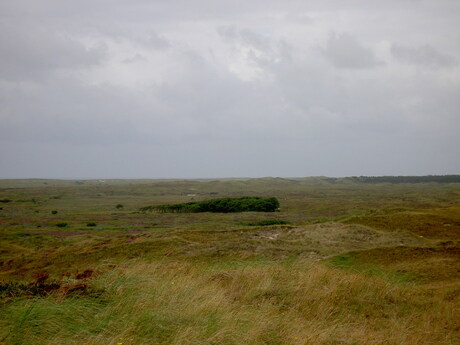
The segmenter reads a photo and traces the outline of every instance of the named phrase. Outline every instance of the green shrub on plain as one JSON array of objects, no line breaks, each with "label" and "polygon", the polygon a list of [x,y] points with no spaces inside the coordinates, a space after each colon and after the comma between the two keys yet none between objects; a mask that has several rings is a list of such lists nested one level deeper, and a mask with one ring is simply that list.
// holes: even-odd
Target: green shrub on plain
[{"label": "green shrub on plain", "polygon": [[140,209],[140,211],[175,212],[187,213],[204,212],[224,213],[241,212],[275,212],[279,207],[279,201],[273,197],[241,197],[239,198],[226,198],[214,199],[197,202],[192,202],[176,204],[170,204],[144,207]]}]

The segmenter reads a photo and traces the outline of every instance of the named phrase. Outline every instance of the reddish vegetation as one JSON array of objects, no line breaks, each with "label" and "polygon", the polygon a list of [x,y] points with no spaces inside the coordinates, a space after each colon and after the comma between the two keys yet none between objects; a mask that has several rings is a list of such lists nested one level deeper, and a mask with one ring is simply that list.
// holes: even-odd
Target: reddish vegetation
[{"label": "reddish vegetation", "polygon": [[88,269],[81,273],[77,273],[75,278],[80,280],[85,279],[87,279],[91,277],[94,272],[92,269]]},{"label": "reddish vegetation", "polygon": [[46,272],[42,273],[35,274],[33,278],[35,279],[35,284],[42,284],[49,278],[49,274]]},{"label": "reddish vegetation", "polygon": [[87,291],[88,285],[85,283],[77,283],[79,284],[74,284],[61,287],[63,288],[59,291],[61,292],[63,296],[68,296],[74,293],[83,293]]},{"label": "reddish vegetation", "polygon": [[[84,294],[85,295],[93,294],[100,295],[102,291],[91,289],[86,282],[73,283],[64,280],[47,282],[51,276],[46,272],[41,272],[33,275],[34,281],[30,283],[22,283],[12,282],[0,283],[0,290],[3,296],[9,298],[13,298],[23,296],[44,296],[52,294],[55,294],[65,298],[66,297],[77,294],[80,295]],[[86,280],[92,277],[94,272],[92,269],[88,269],[80,273],[77,272],[75,278],[79,280]],[[70,277],[70,273],[64,273],[61,277],[66,278]]]}]

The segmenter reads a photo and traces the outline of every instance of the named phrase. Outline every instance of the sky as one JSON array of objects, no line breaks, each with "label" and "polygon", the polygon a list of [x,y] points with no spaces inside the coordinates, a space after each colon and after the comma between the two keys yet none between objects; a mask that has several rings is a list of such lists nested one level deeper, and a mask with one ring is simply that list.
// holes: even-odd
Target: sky
[{"label": "sky", "polygon": [[0,0],[0,178],[181,178],[334,176],[460,174],[460,1],[456,0],[245,0],[85,0],[73,1],[51,0]]}]

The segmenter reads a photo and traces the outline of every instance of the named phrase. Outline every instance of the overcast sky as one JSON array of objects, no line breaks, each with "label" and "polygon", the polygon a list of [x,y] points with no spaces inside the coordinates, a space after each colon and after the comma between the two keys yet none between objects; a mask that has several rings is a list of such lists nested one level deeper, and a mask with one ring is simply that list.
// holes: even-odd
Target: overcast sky
[{"label": "overcast sky", "polygon": [[0,0],[0,178],[166,178],[294,176],[411,175],[460,173],[460,1],[456,0],[320,0],[316,1],[302,0],[90,0],[69,1],[55,0]]}]

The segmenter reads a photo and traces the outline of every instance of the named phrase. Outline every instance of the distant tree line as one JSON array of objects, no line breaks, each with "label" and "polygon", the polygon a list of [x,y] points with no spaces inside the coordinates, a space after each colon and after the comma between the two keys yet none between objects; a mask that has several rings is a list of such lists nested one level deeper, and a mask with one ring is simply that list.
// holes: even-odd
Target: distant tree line
[{"label": "distant tree line", "polygon": [[174,204],[157,205],[144,207],[139,210],[143,212],[151,211],[162,212],[177,212],[184,213],[207,212],[225,213],[238,212],[246,212],[250,211],[257,212],[273,212],[277,210],[280,205],[278,200],[273,197],[241,197],[237,198],[224,198],[207,200],[203,201]]},{"label": "distant tree line", "polygon": [[446,183],[460,183],[460,175],[429,175],[427,176],[358,176],[360,177],[355,176],[347,178],[352,180],[353,182],[360,183],[374,184],[377,183],[425,183],[429,182]]}]

